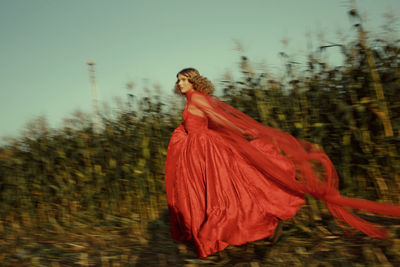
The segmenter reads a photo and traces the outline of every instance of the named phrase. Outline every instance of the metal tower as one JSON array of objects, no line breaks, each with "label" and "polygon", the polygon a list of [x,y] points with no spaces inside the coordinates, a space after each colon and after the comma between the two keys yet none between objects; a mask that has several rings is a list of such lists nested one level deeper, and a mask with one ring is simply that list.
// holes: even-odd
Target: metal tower
[{"label": "metal tower", "polygon": [[98,105],[97,90],[96,82],[95,77],[95,62],[90,60],[86,61],[89,67],[89,75],[91,86],[92,97],[93,113],[93,120],[94,128],[95,132],[100,132],[102,126],[100,118]]}]

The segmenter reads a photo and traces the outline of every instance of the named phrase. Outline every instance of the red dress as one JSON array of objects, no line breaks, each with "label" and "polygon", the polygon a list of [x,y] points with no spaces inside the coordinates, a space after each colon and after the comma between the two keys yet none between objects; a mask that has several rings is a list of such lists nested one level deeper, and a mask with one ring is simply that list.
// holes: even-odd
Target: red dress
[{"label": "red dress", "polygon": [[[173,133],[169,144],[165,169],[165,181],[170,217],[172,238],[179,241],[192,241],[196,246],[198,257],[202,258],[225,248],[230,244],[238,245],[272,236],[279,220],[285,220],[293,217],[305,201],[303,195],[307,193],[325,200],[335,216],[355,227],[361,222],[359,229],[373,235],[362,227],[375,227],[350,213],[350,221],[347,213],[340,208],[346,205],[349,199],[341,197],[333,185],[331,175],[324,185],[316,181],[311,182],[306,179],[316,179],[309,172],[309,168],[305,167],[302,173],[296,169],[302,169],[303,155],[288,155],[290,149],[285,150],[286,146],[293,147],[293,139],[299,146],[299,141],[288,134],[284,135],[286,139],[282,139],[283,132],[261,125],[233,108],[197,91],[186,93],[187,101],[182,117],[184,122]],[[314,160],[320,153],[304,145],[292,149],[301,150]],[[399,216],[400,210],[397,206],[387,205],[383,212]],[[195,114],[190,109],[191,104],[203,112]],[[379,228],[380,233],[382,238],[385,231]],[[371,203],[367,201],[360,204],[366,206]],[[382,212],[379,205],[375,212]],[[354,216],[357,223],[352,222]],[[332,169],[326,171],[333,173]]]}]

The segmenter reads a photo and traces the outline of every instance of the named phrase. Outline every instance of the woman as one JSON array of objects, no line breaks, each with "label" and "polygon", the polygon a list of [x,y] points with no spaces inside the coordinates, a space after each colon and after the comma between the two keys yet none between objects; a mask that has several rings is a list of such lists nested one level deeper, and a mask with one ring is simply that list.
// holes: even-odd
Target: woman
[{"label": "woman", "polygon": [[[338,191],[337,175],[334,167],[327,156],[316,145],[297,139],[285,132],[261,124],[234,108],[211,97],[213,85],[195,69],[188,68],[178,72],[175,91],[185,95],[187,102],[182,115],[183,123],[174,130],[169,144],[165,168],[165,183],[170,215],[172,237],[179,241],[192,241],[195,245],[198,257],[202,258],[225,248],[230,244],[237,245],[273,236],[279,220],[286,220],[294,216],[305,201],[304,196],[308,194],[325,201],[332,214],[337,218],[373,237],[382,238],[387,237],[387,231],[350,213],[345,207],[355,208],[400,217],[400,206],[342,197]],[[326,171],[317,174],[311,166],[311,162],[322,164]]]}]

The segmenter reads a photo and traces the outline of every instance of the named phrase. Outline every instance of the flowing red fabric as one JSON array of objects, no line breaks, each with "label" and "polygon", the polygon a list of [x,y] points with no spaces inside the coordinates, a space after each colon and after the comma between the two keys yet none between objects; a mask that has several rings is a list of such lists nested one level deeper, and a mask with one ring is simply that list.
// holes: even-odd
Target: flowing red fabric
[{"label": "flowing red fabric", "polygon": [[324,201],[334,217],[371,236],[384,239],[388,234],[386,229],[362,219],[350,212],[349,207],[392,216],[400,217],[400,206],[359,199],[349,198],[341,196],[338,190],[338,177],[335,169],[329,158],[318,146],[296,138],[284,131],[263,125],[236,109],[208,95],[195,91],[186,92],[187,103],[182,116],[184,121],[173,133],[169,144],[165,169],[165,183],[170,215],[172,238],[181,241],[193,241],[196,246],[199,257],[204,257],[225,248],[229,244],[239,245],[273,235],[278,219],[284,220],[293,217],[304,202],[304,196],[307,194]]}]

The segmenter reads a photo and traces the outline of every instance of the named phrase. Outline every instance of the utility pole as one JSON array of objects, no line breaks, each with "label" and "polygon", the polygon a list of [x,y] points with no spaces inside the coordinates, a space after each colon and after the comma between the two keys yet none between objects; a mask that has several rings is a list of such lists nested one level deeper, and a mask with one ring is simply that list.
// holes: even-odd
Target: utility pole
[{"label": "utility pole", "polygon": [[379,73],[378,73],[374,56],[372,51],[369,47],[367,40],[366,33],[362,26],[362,22],[358,12],[356,9],[351,9],[349,14],[352,18],[356,18],[360,21],[354,25],[358,30],[359,34],[359,38],[360,44],[365,53],[371,76],[372,80],[372,87],[374,88],[376,96],[377,104],[379,108],[380,112],[376,113],[381,120],[384,127],[385,136],[390,137],[394,136],[391,122],[389,114],[389,110],[386,99],[385,100],[384,92]]},{"label": "utility pole", "polygon": [[90,80],[92,97],[93,113],[93,117],[94,131],[98,133],[101,130],[102,126],[99,114],[98,102],[97,93],[97,89],[95,77],[95,62],[90,60],[86,61],[89,67],[89,76]]}]

